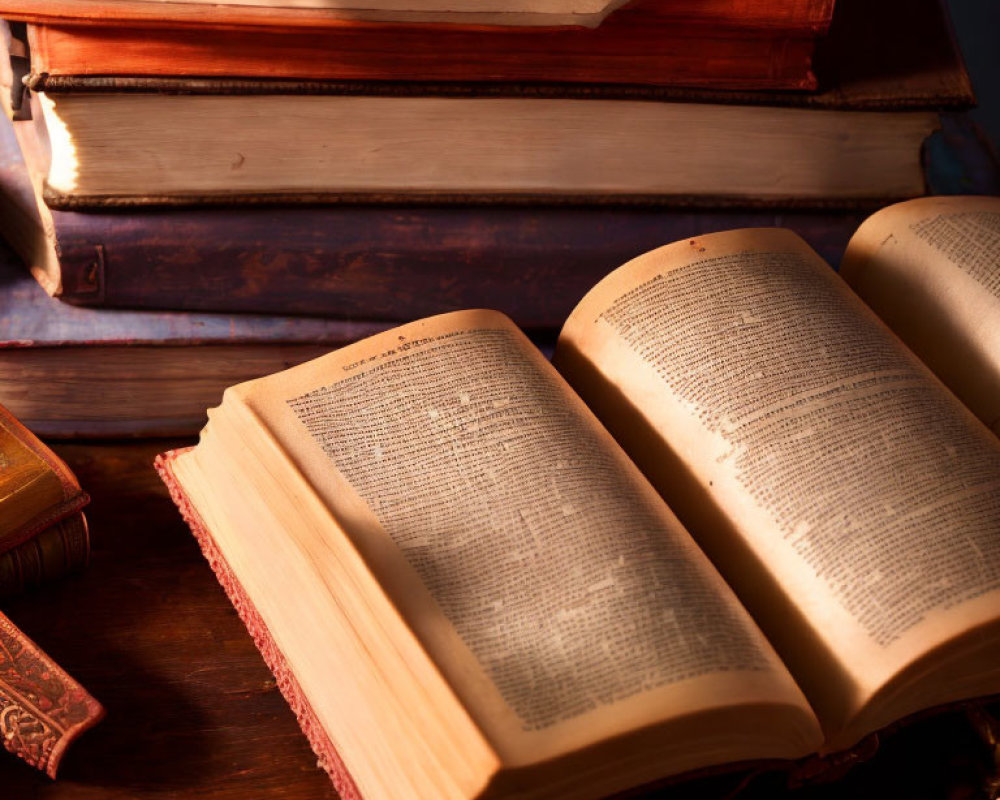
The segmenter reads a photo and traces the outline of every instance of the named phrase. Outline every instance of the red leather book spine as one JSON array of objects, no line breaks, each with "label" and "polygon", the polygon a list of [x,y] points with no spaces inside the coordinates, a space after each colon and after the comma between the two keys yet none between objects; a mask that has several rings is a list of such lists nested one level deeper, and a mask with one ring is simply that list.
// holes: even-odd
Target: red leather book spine
[{"label": "red leather book spine", "polygon": [[810,67],[817,34],[808,32],[742,31],[720,26],[670,22],[641,9],[624,9],[596,30],[525,31],[448,29],[434,30],[413,26],[386,28],[340,27],[322,31],[258,31],[80,25],[29,26],[33,72],[53,76],[95,75],[236,77],[374,81],[553,82],[659,86],[684,86],[738,90],[813,89],[817,86]]}]

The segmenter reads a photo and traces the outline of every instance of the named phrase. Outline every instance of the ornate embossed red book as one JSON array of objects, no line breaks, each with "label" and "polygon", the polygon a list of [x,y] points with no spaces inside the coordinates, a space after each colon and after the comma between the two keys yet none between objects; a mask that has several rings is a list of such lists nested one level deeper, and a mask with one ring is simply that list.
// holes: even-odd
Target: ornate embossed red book
[{"label": "ornate embossed red book", "polygon": [[5,617],[0,614],[0,733],[5,748],[55,779],[60,761],[68,746],[81,734],[103,718],[104,710],[98,702]]},{"label": "ornate embossed red book", "polygon": [[[0,595],[9,595],[44,581],[64,575],[85,565],[89,554],[89,540],[86,522],[80,509],[90,500],[68,468],[38,439],[0,405]],[[104,715],[101,705],[4,616],[0,614],[0,734],[5,748],[54,778],[60,760],[69,744],[82,732],[95,724]]]}]

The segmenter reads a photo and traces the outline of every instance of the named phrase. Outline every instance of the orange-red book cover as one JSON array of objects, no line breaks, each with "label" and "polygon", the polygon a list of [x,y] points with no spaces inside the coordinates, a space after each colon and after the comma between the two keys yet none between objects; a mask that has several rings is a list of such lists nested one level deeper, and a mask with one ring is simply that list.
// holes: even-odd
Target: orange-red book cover
[{"label": "orange-red book cover", "polygon": [[104,710],[93,697],[4,616],[0,613],[0,730],[4,747],[34,767],[55,778],[60,761],[70,744],[81,734],[103,718]]},{"label": "orange-red book cover", "polygon": [[53,76],[80,75],[210,76],[258,78],[280,77],[316,80],[507,81],[699,86],[739,89],[813,89],[817,84],[810,68],[817,37],[829,20],[788,28],[748,28],[674,17],[668,3],[659,0],[617,11],[597,29],[515,29],[422,25],[382,25],[360,22],[320,28],[226,28],[167,26],[131,21],[104,25],[56,21],[29,25],[33,71]]}]

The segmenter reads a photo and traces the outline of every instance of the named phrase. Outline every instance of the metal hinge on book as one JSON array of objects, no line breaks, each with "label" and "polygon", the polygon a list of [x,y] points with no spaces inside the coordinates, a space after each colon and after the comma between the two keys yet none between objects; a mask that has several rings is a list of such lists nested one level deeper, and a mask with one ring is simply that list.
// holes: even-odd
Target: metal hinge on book
[{"label": "metal hinge on book", "polygon": [[103,302],[104,296],[105,255],[103,245],[98,244],[78,252],[63,252],[62,257],[62,298],[68,302],[95,303]]}]

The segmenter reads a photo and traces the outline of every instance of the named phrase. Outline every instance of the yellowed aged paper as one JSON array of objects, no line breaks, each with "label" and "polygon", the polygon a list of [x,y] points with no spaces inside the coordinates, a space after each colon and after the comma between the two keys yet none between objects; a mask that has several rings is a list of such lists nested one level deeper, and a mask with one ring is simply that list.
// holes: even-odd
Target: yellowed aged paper
[{"label": "yellowed aged paper", "polygon": [[545,360],[507,318],[493,312],[460,312],[409,324],[289,371],[235,389],[270,431],[349,536],[507,765],[529,764],[664,720],[711,709],[771,703],[799,708],[798,756],[818,747],[818,731],[802,695],[750,618],[659,497]]},{"label": "yellowed aged paper", "polygon": [[844,278],[908,345],[995,433],[1000,434],[1000,197],[927,197],[891,206],[873,215],[861,226],[848,247],[840,271]]},{"label": "yellowed aged paper", "polygon": [[[356,553],[342,543],[316,535],[330,523],[314,496],[276,491],[273,479],[280,469],[281,455],[260,448],[235,413],[214,413],[197,448],[175,459],[175,473],[215,544],[287,664],[290,672],[364,799],[389,800],[403,796],[463,800],[476,796],[497,768],[498,759],[415,641],[398,622],[398,616],[370,586]],[[232,456],[220,461],[220,451]]]},{"label": "yellowed aged paper", "polygon": [[798,237],[787,231],[764,229],[716,234],[670,245],[636,259],[606,278],[578,305],[561,334],[555,362],[592,408],[599,412],[685,520],[777,646],[819,714],[834,747],[850,745],[841,736],[853,713],[908,664],[961,631],[995,619],[1000,601],[1000,443],[952,397]]},{"label": "yellowed aged paper", "polygon": [[625,4],[626,0],[589,0],[571,3],[554,0],[546,2],[515,0],[511,2],[482,2],[478,0],[456,0],[452,2],[440,2],[423,0],[141,0],[148,3],[164,2],[229,7],[249,6],[277,9],[300,9],[326,12],[331,17],[354,21],[422,23],[436,23],[522,27],[575,25],[591,28],[596,27],[614,10]]}]

